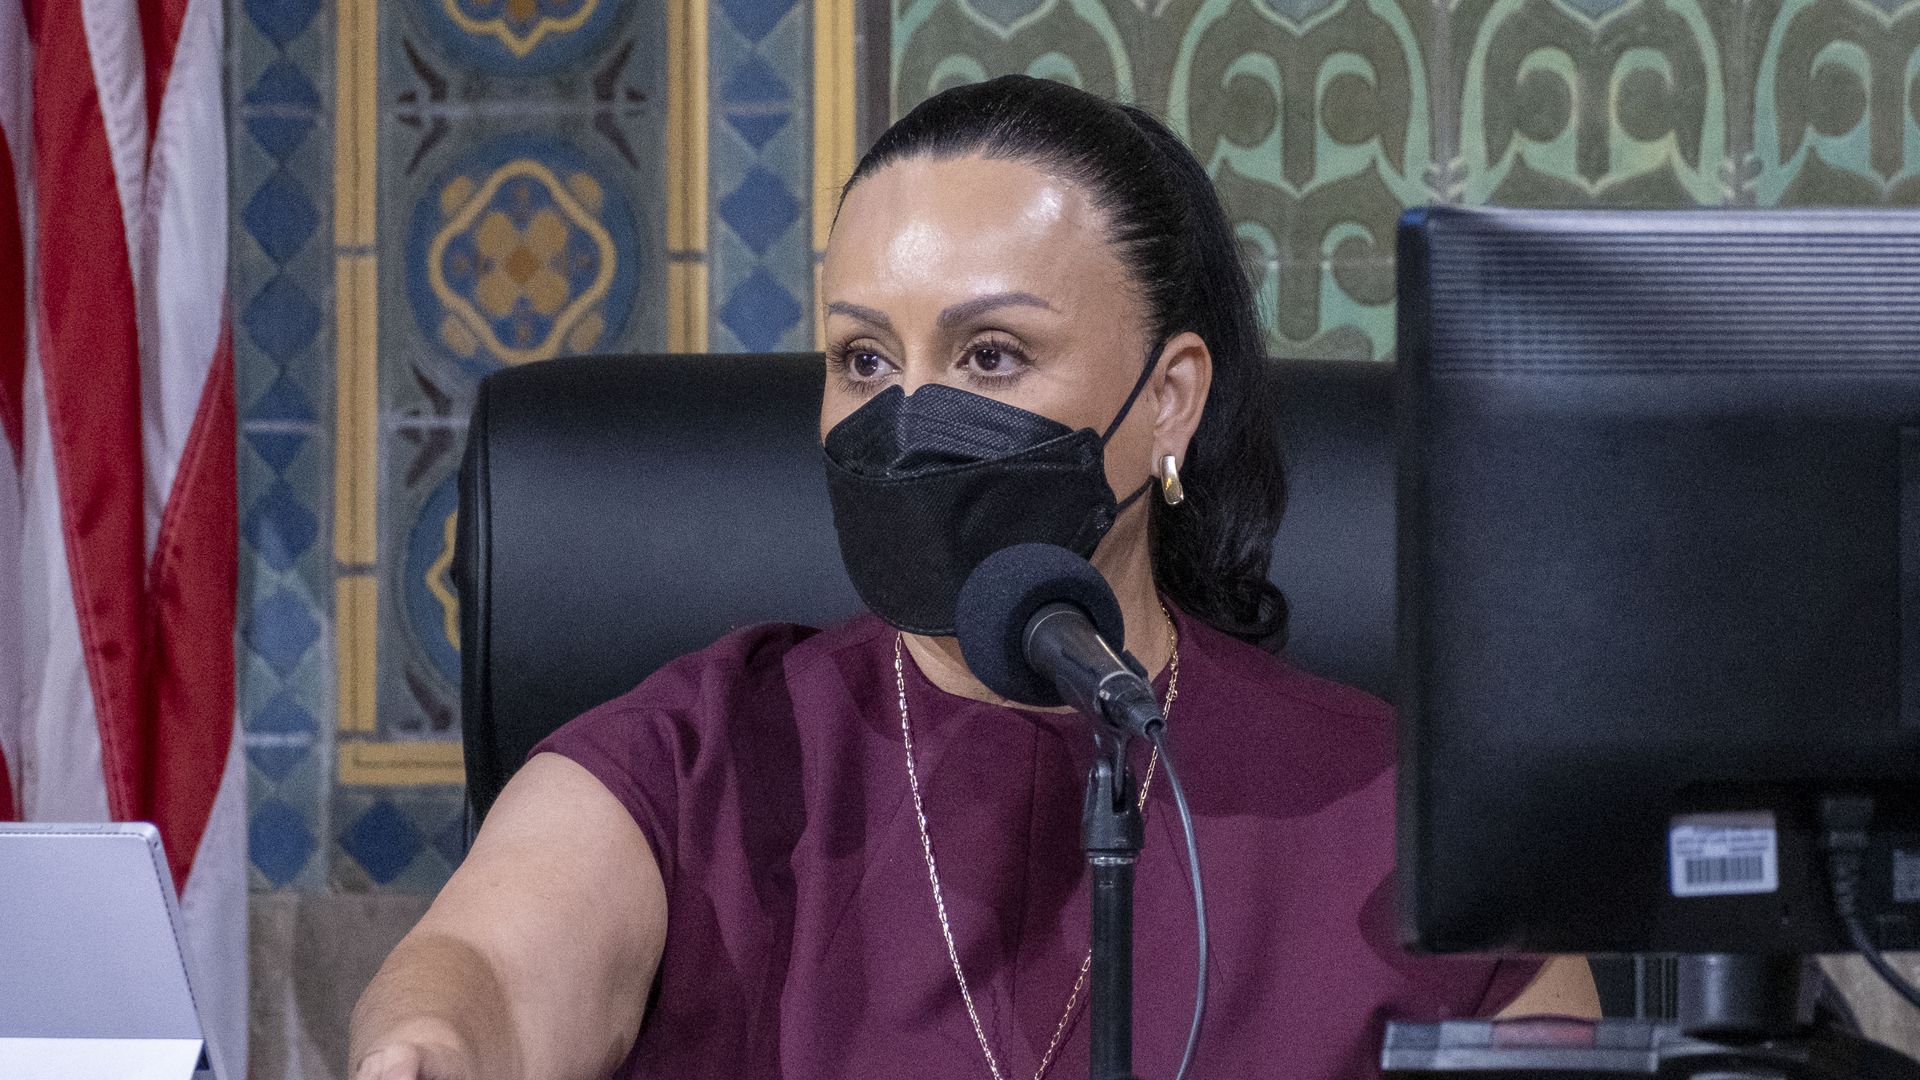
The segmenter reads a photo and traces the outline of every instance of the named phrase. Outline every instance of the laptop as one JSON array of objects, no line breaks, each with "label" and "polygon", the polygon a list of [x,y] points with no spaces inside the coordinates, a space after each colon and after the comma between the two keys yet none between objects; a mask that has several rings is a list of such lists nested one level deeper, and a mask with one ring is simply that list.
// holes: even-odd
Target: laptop
[{"label": "laptop", "polygon": [[37,1080],[204,1080],[214,1079],[184,964],[179,910],[158,830],[146,823],[64,825],[0,823],[0,1077],[31,1077]]}]

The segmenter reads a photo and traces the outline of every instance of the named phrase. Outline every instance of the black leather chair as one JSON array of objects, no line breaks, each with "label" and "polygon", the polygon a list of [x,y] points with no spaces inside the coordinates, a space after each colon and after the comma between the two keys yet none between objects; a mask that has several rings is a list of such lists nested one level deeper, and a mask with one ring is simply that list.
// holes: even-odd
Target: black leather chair
[{"label": "black leather chair", "polygon": [[[497,372],[481,382],[461,474],[455,577],[461,599],[462,716],[473,829],[534,744],[571,717],[634,686],[662,664],[739,626],[770,620],[823,624],[852,615],[860,607],[841,566],[818,456],[817,412],[823,384],[820,357],[806,355],[621,356],[556,360]],[[1360,361],[1278,361],[1271,369],[1290,493],[1270,572],[1291,603],[1288,657],[1304,668],[1391,699],[1394,661],[1394,526],[1391,365]],[[1625,960],[1595,964],[1609,1015],[1633,1015],[1635,971]]]},{"label": "black leather chair", "polygon": [[[475,825],[533,745],[572,716],[627,690],[670,659],[706,645],[733,627],[774,619],[820,625],[855,614],[860,606],[841,566],[819,460],[817,424],[824,368],[816,354],[786,356],[623,356],[556,360],[497,372],[481,382],[461,474],[455,578],[461,598],[462,713],[469,791]],[[1272,577],[1289,595],[1292,627],[1288,655],[1308,669],[1388,697],[1393,663],[1393,514],[1388,365],[1363,362],[1274,363],[1271,391],[1280,397],[1291,501],[1275,546]]]}]

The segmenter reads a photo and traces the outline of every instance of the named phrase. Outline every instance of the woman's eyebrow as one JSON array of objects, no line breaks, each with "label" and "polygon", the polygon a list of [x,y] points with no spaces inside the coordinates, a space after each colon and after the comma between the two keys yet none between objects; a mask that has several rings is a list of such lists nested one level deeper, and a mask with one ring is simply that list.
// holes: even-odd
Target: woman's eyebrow
[{"label": "woman's eyebrow", "polygon": [[937,318],[937,324],[944,329],[976,317],[992,309],[1007,306],[1030,306],[1050,310],[1056,310],[1046,300],[1028,292],[1013,291],[985,295],[957,303],[944,309]]},{"label": "woman's eyebrow", "polygon": [[873,308],[841,301],[833,301],[826,306],[826,312],[842,314],[867,323],[889,334],[894,333],[889,319],[885,313]]}]

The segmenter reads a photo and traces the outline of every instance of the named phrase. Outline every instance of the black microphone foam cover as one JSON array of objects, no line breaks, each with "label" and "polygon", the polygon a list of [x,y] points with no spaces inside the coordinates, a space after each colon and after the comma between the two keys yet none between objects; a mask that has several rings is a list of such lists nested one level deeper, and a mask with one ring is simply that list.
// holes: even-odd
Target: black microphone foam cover
[{"label": "black microphone foam cover", "polygon": [[1027,662],[1023,647],[1024,632],[1033,615],[1049,603],[1066,602],[1080,607],[1103,638],[1117,652],[1124,649],[1124,619],[1119,603],[1107,582],[1087,560],[1062,547],[1041,543],[1023,543],[1001,549],[975,566],[959,593],[956,608],[956,633],[965,660],[972,673],[992,691],[1012,701],[1045,708],[1065,703],[1050,678]]}]

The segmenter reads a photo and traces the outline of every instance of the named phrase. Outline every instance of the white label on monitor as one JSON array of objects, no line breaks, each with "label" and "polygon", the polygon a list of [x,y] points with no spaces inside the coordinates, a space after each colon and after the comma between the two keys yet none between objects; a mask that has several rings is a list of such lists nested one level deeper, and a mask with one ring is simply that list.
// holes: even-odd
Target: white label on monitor
[{"label": "white label on monitor", "polygon": [[1678,898],[1769,893],[1778,890],[1778,849],[1776,823],[1772,812],[1755,812],[1682,815],[1672,819],[1669,835],[1669,859],[1672,894]]}]

